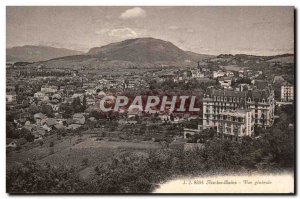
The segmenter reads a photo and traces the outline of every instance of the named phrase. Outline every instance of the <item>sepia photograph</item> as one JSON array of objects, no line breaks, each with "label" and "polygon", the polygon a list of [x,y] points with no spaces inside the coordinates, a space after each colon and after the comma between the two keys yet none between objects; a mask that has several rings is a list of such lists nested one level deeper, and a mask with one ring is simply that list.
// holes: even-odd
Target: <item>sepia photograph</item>
[{"label": "sepia photograph", "polygon": [[6,158],[6,191],[9,195],[22,194],[229,194],[281,194],[294,195],[296,188],[295,164],[296,160],[296,122],[295,7],[291,6],[6,6],[6,61],[5,76],[6,102],[5,106],[6,118]]}]

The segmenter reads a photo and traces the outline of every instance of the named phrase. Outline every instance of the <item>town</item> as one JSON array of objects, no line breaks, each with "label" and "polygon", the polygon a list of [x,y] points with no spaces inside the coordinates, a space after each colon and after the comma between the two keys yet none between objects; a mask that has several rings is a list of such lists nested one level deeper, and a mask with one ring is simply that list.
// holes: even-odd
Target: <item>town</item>
[{"label": "town", "polygon": [[[188,142],[189,138],[201,133],[207,129],[213,129],[218,134],[229,138],[247,136],[254,138],[259,136],[254,128],[267,128],[272,126],[276,117],[276,107],[293,105],[294,95],[294,86],[280,75],[268,74],[267,70],[256,70],[249,67],[229,66],[223,66],[219,64],[223,57],[231,56],[221,55],[215,58],[204,60],[184,69],[170,66],[159,66],[153,69],[135,70],[121,74],[107,75],[89,74],[87,70],[55,69],[38,64],[7,63],[7,92],[6,96],[7,108],[8,136],[7,148],[19,149],[25,142],[41,142],[49,136],[61,131],[70,133],[74,131],[89,134],[89,130],[103,132],[114,133],[121,137],[123,132],[119,130],[132,125],[136,126],[136,130],[142,127],[146,129],[152,125],[161,126],[164,132],[168,126],[174,126],[176,133],[170,137],[161,132],[157,131],[155,136],[145,132],[144,136],[149,137],[150,140],[164,140],[171,143],[180,139],[184,142]],[[185,85],[190,86],[189,91],[198,96],[195,103],[201,107],[196,114],[191,112],[181,113],[174,111],[175,100],[173,110],[165,96],[164,108],[154,107],[159,104],[151,102],[155,109],[147,112],[138,107],[138,101],[134,100],[138,108],[122,106],[109,111],[101,111],[101,100],[110,96],[117,96],[124,93],[128,96],[140,95],[146,97],[153,92],[158,96],[176,89],[182,96],[185,92]],[[267,63],[271,66],[280,64],[275,61]],[[114,127],[113,131],[109,132],[112,122]],[[113,99],[104,103],[115,103]],[[203,138],[195,141],[202,142]],[[195,95],[191,98],[195,102]],[[284,63],[292,68],[291,64]],[[211,68],[218,68],[216,71]],[[143,140],[147,138],[139,138]]]},{"label": "town", "polygon": [[[269,135],[276,136],[290,140],[294,130],[294,64],[279,57],[265,57],[242,55],[220,55],[193,62],[189,62],[185,65],[159,64],[148,67],[126,67],[112,73],[113,68],[90,69],[86,67],[52,67],[53,61],[30,63],[23,62],[7,63],[6,111],[7,143],[7,164],[11,169],[16,165],[32,161],[42,164],[63,165],[69,168],[74,166],[81,179],[93,179],[101,170],[98,165],[110,165],[112,161],[120,162],[120,158],[129,152],[135,157],[134,153],[143,153],[142,157],[148,157],[148,153],[169,153],[178,151],[185,154],[202,152],[204,156],[213,147],[238,144],[243,149],[246,137],[254,142],[265,143]],[[289,154],[285,163],[290,165],[292,160]],[[251,152],[256,153],[259,148],[252,146]],[[279,139],[275,142],[282,142],[286,144],[291,141],[283,141]],[[269,142],[264,150],[269,150],[271,146]],[[283,55],[290,59],[292,55]],[[246,164],[248,168],[252,164]]]}]

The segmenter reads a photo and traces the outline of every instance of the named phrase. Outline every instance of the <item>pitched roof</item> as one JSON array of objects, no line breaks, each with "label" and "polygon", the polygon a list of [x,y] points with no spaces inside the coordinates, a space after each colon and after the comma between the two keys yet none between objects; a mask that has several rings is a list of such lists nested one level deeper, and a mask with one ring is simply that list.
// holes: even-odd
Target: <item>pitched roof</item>
[{"label": "pitched roof", "polygon": [[47,116],[41,113],[36,113],[35,115],[34,113],[34,118],[46,119],[47,117]]},{"label": "pitched roof", "polygon": [[56,119],[52,118],[48,118],[46,122],[47,125],[49,126],[53,126],[57,124],[58,123]]}]

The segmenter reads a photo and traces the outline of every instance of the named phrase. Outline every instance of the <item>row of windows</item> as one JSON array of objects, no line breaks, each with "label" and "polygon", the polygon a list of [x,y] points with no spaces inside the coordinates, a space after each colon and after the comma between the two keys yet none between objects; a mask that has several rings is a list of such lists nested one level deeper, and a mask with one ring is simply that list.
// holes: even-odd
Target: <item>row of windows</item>
[{"label": "row of windows", "polygon": [[211,114],[209,113],[213,114],[226,111],[228,110],[229,111],[233,111],[236,109],[234,108],[226,107],[228,108],[224,107],[226,108],[222,108],[218,109],[220,108],[214,109],[213,109],[211,113],[210,109],[206,109],[206,112],[204,113]]},{"label": "row of windows", "polygon": [[[227,101],[227,97],[222,98],[224,97],[223,96],[219,97],[221,96],[214,96],[214,101],[222,101],[226,102]],[[229,97],[228,98],[229,102],[241,102],[239,101],[243,100],[243,98]],[[249,97],[247,101],[250,102],[253,100]],[[265,99],[262,99],[262,103],[265,103]]]},{"label": "row of windows", "polygon": [[236,122],[244,122],[244,118],[231,116],[222,115],[219,115],[215,116],[211,116],[213,117],[205,116],[204,115],[204,119],[208,120],[206,119],[220,120],[224,120]]},{"label": "row of windows", "polygon": [[[227,97],[222,98],[224,97],[223,96],[219,97],[221,96],[214,96],[214,101],[225,101],[226,102],[227,101]],[[243,98],[228,97],[228,101],[231,102],[238,102],[242,100]]]}]

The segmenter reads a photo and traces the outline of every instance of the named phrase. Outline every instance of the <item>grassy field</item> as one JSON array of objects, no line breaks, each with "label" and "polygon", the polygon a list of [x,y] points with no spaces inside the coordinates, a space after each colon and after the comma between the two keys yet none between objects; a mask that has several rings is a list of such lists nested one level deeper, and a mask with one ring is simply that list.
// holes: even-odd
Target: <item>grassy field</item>
[{"label": "grassy field", "polygon": [[[131,142],[121,141],[115,142],[102,140],[100,141],[96,141],[96,138],[88,134],[84,134],[82,137],[74,136],[69,136],[63,137],[59,141],[56,136],[51,136],[45,139],[43,145],[39,145],[38,143],[28,143],[29,146],[25,146],[18,152],[12,151],[7,154],[7,168],[13,168],[14,166],[24,162],[28,160],[35,160],[39,163],[43,164],[48,163],[55,166],[63,165],[69,167],[74,166],[78,168],[86,169],[86,167],[93,167],[111,160],[115,155],[130,151],[143,151],[151,149],[158,149],[161,147],[159,143],[149,142]],[[54,146],[50,147],[50,142],[54,142]],[[85,158],[87,162],[85,166],[83,163]]]},{"label": "grassy field", "polygon": [[237,71],[242,70],[247,68],[245,67],[240,67],[236,65],[228,65],[226,66],[221,66],[221,68],[226,70],[233,71]]}]

